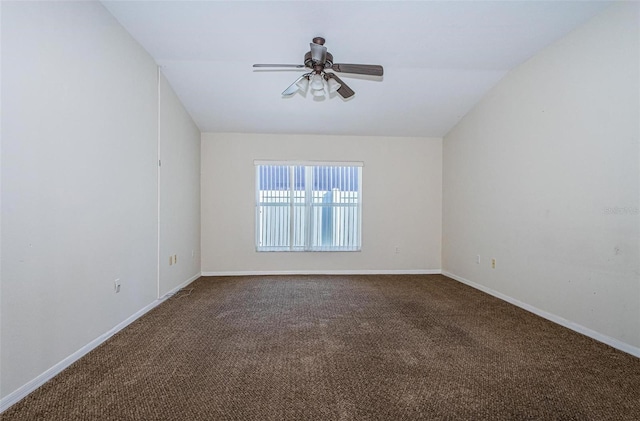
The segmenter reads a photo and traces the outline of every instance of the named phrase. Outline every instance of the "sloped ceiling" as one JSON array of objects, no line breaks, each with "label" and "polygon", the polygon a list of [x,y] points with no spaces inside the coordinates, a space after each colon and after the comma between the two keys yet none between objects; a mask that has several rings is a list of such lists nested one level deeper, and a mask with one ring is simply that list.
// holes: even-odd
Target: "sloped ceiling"
[{"label": "sloped ceiling", "polygon": [[[609,2],[569,1],[203,1],[102,1],[104,5],[130,33],[154,58],[202,132],[238,132],[442,137],[510,70],[605,8]],[[280,93],[304,72],[297,70],[255,70],[253,63],[276,63],[301,64],[314,36],[322,36],[336,63],[381,64],[385,72],[382,78],[340,75],[357,94],[347,101],[338,96],[320,100],[299,94],[284,99]]]}]

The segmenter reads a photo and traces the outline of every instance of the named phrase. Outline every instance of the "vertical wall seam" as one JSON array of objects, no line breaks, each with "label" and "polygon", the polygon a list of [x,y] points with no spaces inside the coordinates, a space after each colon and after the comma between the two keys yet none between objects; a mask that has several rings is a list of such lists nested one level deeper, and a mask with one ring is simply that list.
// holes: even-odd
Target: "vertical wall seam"
[{"label": "vertical wall seam", "polygon": [[157,289],[156,298],[160,298],[161,289],[160,286],[161,242],[161,229],[160,231],[161,223],[160,219],[161,217],[161,142],[161,70],[160,66],[157,66],[157,164],[157,225],[157,269],[156,273]]}]

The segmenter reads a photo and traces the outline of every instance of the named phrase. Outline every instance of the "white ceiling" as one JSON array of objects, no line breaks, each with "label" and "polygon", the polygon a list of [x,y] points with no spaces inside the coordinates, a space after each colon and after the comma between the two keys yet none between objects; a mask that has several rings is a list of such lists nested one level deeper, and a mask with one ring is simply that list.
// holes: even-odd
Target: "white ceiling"
[{"label": "white ceiling", "polygon": [[[447,133],[507,72],[606,7],[608,2],[575,1],[210,1],[102,1],[106,7],[131,34],[154,58],[202,132],[238,132],[441,137]],[[347,101],[338,96],[318,101],[309,95],[283,98],[280,93],[303,72],[298,70],[255,70],[253,63],[301,64],[314,36],[322,36],[336,63],[380,64],[385,67],[383,78],[339,75],[357,94]]]}]

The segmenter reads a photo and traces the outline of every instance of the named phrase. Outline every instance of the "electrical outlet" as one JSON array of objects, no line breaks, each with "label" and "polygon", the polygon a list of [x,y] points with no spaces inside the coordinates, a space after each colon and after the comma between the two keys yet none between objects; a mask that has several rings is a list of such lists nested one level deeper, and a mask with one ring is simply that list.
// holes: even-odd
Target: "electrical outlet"
[{"label": "electrical outlet", "polygon": [[177,264],[177,255],[178,254],[174,255],[174,264]]},{"label": "electrical outlet", "polygon": [[121,288],[121,284],[120,279],[116,279],[115,281],[114,279],[114,289],[115,293],[119,293]]},{"label": "electrical outlet", "polygon": [[478,255],[476,257],[476,263],[479,264],[481,263],[481,257],[482,256]]},{"label": "electrical outlet", "polygon": [[494,269],[496,268],[496,260],[497,259],[493,258],[491,260],[491,268]]},{"label": "electrical outlet", "polygon": [[400,253],[400,248],[399,246],[395,246],[395,253],[398,254]]}]

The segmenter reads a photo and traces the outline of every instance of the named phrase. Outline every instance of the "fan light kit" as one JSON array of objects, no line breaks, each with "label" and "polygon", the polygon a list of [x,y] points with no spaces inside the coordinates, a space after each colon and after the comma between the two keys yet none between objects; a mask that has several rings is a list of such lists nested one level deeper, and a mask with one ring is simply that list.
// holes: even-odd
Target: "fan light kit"
[{"label": "fan light kit", "polygon": [[[321,37],[315,37],[310,44],[310,51],[304,55],[304,64],[254,64],[253,67],[260,68],[264,67],[310,69],[311,71],[302,75],[281,94],[286,97],[291,96],[298,92],[305,94],[310,89],[313,97],[327,97],[336,92],[345,99],[353,96],[355,92],[344,83],[334,72],[374,76],[383,76],[383,67],[379,65],[357,64],[343,64],[333,63],[333,57],[324,45],[325,39]],[[333,72],[326,71],[331,69]]]}]

